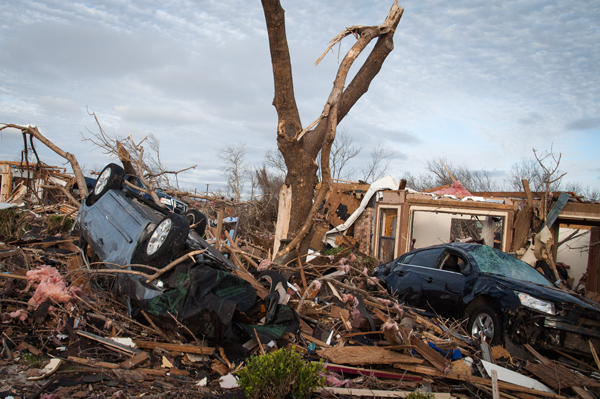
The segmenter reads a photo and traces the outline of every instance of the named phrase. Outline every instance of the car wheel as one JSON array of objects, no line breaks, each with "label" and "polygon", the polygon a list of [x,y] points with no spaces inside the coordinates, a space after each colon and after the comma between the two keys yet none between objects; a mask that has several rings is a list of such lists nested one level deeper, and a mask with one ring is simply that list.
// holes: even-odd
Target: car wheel
[{"label": "car wheel", "polygon": [[480,340],[482,339],[486,342],[492,344],[498,344],[500,341],[502,333],[502,325],[501,320],[496,310],[489,306],[484,306],[474,310],[470,315],[467,327],[469,333],[475,338]]},{"label": "car wheel", "polygon": [[94,203],[101,198],[105,193],[112,189],[121,189],[125,174],[124,170],[120,166],[113,163],[109,163],[103,170],[100,174],[97,180],[93,190],[90,194],[91,199]]},{"label": "car wheel", "polygon": [[145,244],[143,250],[142,256],[144,263],[148,264],[160,259],[167,254],[175,254],[183,248],[189,231],[189,226],[184,218],[180,215],[172,213],[168,215],[157,225]]},{"label": "car wheel", "polygon": [[207,219],[205,215],[196,209],[188,210],[185,215],[187,219],[190,226],[197,224],[193,229],[201,236],[203,236],[207,225]]}]

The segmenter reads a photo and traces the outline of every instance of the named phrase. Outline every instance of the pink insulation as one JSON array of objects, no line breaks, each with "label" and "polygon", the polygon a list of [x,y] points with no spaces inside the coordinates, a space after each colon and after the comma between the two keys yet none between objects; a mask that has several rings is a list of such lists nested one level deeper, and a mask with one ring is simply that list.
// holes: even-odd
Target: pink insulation
[{"label": "pink insulation", "polygon": [[35,270],[28,271],[26,275],[27,277],[29,286],[35,283],[39,283],[34,294],[28,303],[36,308],[45,301],[50,298],[60,303],[65,303],[70,301],[74,298],[67,289],[66,284],[56,269],[50,266],[44,265]]},{"label": "pink insulation", "polygon": [[346,386],[347,387],[351,386],[351,380],[347,379],[341,379],[339,375],[335,376],[330,374],[328,375],[323,375],[323,374],[320,376],[325,376],[326,378],[325,382],[325,386],[332,387],[342,387]]},{"label": "pink insulation", "polygon": [[472,194],[464,187],[460,181],[456,181],[450,186],[452,187],[443,189],[433,192],[433,194],[440,195],[452,195],[464,197],[465,196],[472,196]]},{"label": "pink insulation", "polygon": [[15,319],[17,319],[21,321],[25,321],[28,317],[28,312],[22,309],[18,309],[17,311],[9,313],[9,317]]}]

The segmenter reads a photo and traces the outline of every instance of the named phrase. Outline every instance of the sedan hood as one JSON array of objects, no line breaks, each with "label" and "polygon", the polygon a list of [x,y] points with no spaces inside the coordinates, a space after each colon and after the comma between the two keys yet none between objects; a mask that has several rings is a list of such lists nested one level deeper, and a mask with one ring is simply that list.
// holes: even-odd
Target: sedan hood
[{"label": "sedan hood", "polygon": [[488,274],[483,274],[482,277],[500,284],[512,290],[523,292],[538,298],[548,300],[568,308],[571,307],[577,307],[584,310],[597,313],[594,318],[600,318],[600,305],[580,295],[568,293],[557,288],[550,287],[546,287],[524,281]]}]

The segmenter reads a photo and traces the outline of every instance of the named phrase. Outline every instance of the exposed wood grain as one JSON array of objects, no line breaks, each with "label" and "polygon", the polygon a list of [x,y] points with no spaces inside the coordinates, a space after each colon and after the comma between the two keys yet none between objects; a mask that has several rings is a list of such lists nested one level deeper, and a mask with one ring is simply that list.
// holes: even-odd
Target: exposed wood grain
[{"label": "exposed wood grain", "polygon": [[135,344],[140,348],[148,349],[161,348],[169,351],[189,353],[202,354],[211,356],[214,352],[214,348],[210,347],[200,347],[195,345],[185,344],[176,344],[156,342],[146,341],[134,341]]},{"label": "exposed wood grain", "polygon": [[413,357],[404,355],[378,347],[368,346],[348,346],[344,347],[334,347],[319,351],[320,356],[325,358],[335,363],[355,365],[376,364],[390,364],[395,363],[420,364],[424,361]]}]

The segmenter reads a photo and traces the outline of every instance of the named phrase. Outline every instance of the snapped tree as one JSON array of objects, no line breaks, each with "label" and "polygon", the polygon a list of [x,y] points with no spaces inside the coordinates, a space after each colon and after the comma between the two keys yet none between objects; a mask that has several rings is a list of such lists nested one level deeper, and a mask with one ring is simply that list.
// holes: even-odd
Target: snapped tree
[{"label": "snapped tree", "polygon": [[[274,103],[278,117],[277,139],[278,147],[285,161],[287,172],[285,182],[280,192],[280,207],[274,253],[278,251],[278,238],[284,238],[288,231],[293,238],[287,246],[276,254],[280,256],[296,248],[303,254],[308,249],[309,235],[317,211],[327,197],[331,189],[330,152],[336,133],[336,128],[352,107],[368,89],[371,82],[379,72],[383,63],[393,48],[393,36],[404,10],[398,4],[397,0],[393,4],[384,22],[378,26],[354,26],[347,28],[335,37],[321,57],[317,60],[317,64],[333,46],[347,36],[352,35],[358,39],[341,61],[332,89],[320,117],[303,129],[295,98],[290,54],[286,34],[284,10],[278,0],[261,0],[267,25],[275,88]],[[350,83],[346,85],[346,79],[351,65],[373,39],[377,41],[364,63]],[[315,188],[319,180],[317,175],[318,167],[315,161],[320,152],[321,185],[315,194]]]}]

